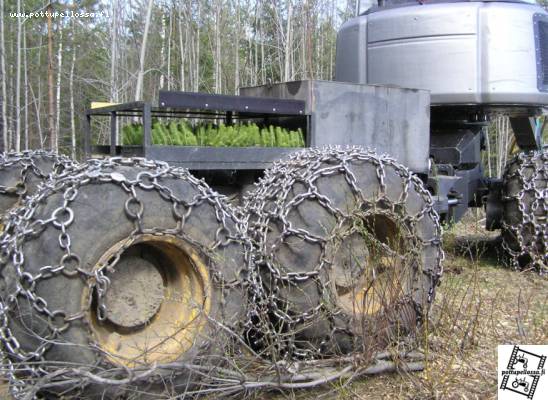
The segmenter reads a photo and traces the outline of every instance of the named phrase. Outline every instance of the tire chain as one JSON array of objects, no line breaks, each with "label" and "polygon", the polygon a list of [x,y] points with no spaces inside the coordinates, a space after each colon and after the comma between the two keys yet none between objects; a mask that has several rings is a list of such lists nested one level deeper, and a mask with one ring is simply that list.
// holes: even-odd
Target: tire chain
[{"label": "tire chain", "polygon": [[[27,178],[31,172],[42,180],[39,184],[36,191],[40,190],[40,186],[47,185],[54,179],[58,179],[65,175],[69,174],[76,170],[78,164],[66,156],[43,150],[27,150],[29,151],[1,153],[0,158],[0,169],[13,166],[17,166],[21,167],[20,178],[16,185],[9,187],[4,185],[0,185],[0,194],[17,195],[19,198],[19,205],[25,205],[28,196]],[[8,210],[1,218],[3,236],[0,242],[0,247],[7,238],[6,235],[11,233],[18,224],[23,214],[25,207],[19,207],[16,205]],[[43,171],[36,163],[38,158],[50,159],[53,163],[51,172]]]},{"label": "tire chain", "polygon": [[[507,202],[516,201],[521,218],[519,223],[510,225],[503,218],[502,225],[502,230],[508,231],[517,242],[518,250],[514,250],[504,234],[502,245],[511,258],[511,264],[515,269],[530,268],[536,268],[541,275],[546,275],[548,271],[548,226],[547,222],[548,210],[548,152],[544,150],[518,154],[506,165],[504,173],[504,189],[502,201]],[[511,195],[506,192],[506,185],[510,179],[517,179],[520,185],[520,189],[517,194]],[[532,227],[533,240],[526,240],[523,233],[527,231],[527,226]],[[525,256],[531,257],[527,266],[520,266],[519,259]],[[534,200],[527,208],[524,199],[528,193]],[[544,188],[537,187],[537,181],[542,180],[547,184]],[[540,221],[536,214],[541,214],[544,222]],[[529,177],[525,170],[533,170]],[[540,242],[541,250],[534,247]],[[515,166],[515,172],[510,172]]]},{"label": "tire chain", "polygon": [[[15,186],[11,186],[0,185],[0,194],[15,194],[21,197],[25,196],[28,191],[26,184],[28,176],[31,172],[45,181],[65,170],[71,170],[73,163],[71,159],[63,155],[59,155],[53,152],[41,150],[27,150],[29,151],[1,153],[0,158],[0,169],[13,166],[21,166],[20,179]],[[54,162],[51,173],[47,173],[35,164],[38,157],[50,159]]]},{"label": "tire chain", "polygon": [[[15,206],[8,210],[2,217],[2,235],[0,239],[0,260],[4,259],[7,250],[6,245],[9,241],[16,228],[20,224],[25,213],[25,204],[29,202],[27,182],[28,177],[31,173],[43,180],[38,184],[37,192],[44,185],[50,184],[51,180],[64,174],[68,174],[75,169],[76,165],[70,158],[50,151],[40,150],[29,150],[21,152],[9,152],[0,154],[0,169],[16,166],[21,168],[19,178],[15,186],[0,185],[0,194],[13,195],[18,196],[21,207]],[[8,334],[5,342],[2,328],[0,328],[0,339],[2,343],[2,362],[3,368],[7,368],[7,374],[9,381],[15,383],[11,389],[16,397],[23,382],[16,377],[14,364],[6,356],[5,351],[15,350],[19,349],[19,344],[16,338]],[[36,164],[37,158],[44,158],[53,161],[51,173],[44,171]],[[0,327],[7,326],[7,308],[2,298],[0,305]]]},{"label": "tire chain", "polygon": [[[279,307],[280,299],[277,292],[278,282],[297,283],[313,279],[331,263],[326,259],[325,248],[326,239],[313,234],[300,227],[295,229],[287,218],[290,211],[305,199],[315,198],[325,208],[335,215],[345,215],[344,211],[333,207],[329,199],[319,193],[315,183],[317,178],[343,172],[351,191],[367,203],[350,168],[350,163],[357,161],[369,162],[375,165],[381,194],[377,200],[382,199],[392,203],[386,196],[385,167],[392,167],[404,180],[404,189],[400,202],[391,204],[392,208],[405,201],[411,185],[424,200],[425,206],[418,214],[409,217],[407,222],[414,224],[427,215],[435,224],[435,238],[430,242],[439,247],[437,266],[434,271],[423,271],[431,280],[431,288],[428,294],[428,304],[433,300],[434,287],[438,285],[443,271],[441,264],[444,258],[441,242],[442,229],[429,192],[425,189],[422,181],[405,167],[386,155],[377,155],[374,151],[357,146],[351,147],[330,146],[321,148],[312,148],[294,153],[286,160],[277,162],[256,185],[255,189],[244,198],[244,209],[248,213],[247,228],[254,245],[252,268],[249,275],[250,297],[250,311],[247,328],[251,331],[259,331],[261,336],[265,336],[269,343],[283,343],[272,356],[279,359],[317,359],[325,356],[321,348],[313,350],[300,348],[291,334],[296,325],[315,318],[324,306],[321,304],[307,312],[292,315]],[[281,222],[280,238],[290,233],[312,243],[318,243],[322,245],[321,261],[313,271],[284,273],[274,262],[274,250],[266,247],[266,238],[269,232],[269,224],[271,217]],[[258,270],[260,266],[265,266],[275,283],[272,293],[266,290]],[[305,185],[308,191],[288,200],[290,190],[296,182]],[[421,304],[414,302],[418,320],[422,319],[423,313]],[[280,322],[289,328],[282,335],[277,327]],[[269,321],[264,315],[273,315],[275,322]],[[260,346],[260,338],[254,344]],[[326,290],[325,286],[319,290]]]},{"label": "tire chain", "polygon": [[[132,236],[145,233],[158,236],[172,234],[181,235],[192,244],[200,245],[182,232],[185,221],[194,207],[206,202],[214,206],[217,220],[220,225],[216,232],[215,241],[209,251],[225,246],[234,241],[248,243],[244,235],[237,229],[242,223],[237,215],[241,215],[230,207],[223,196],[210,189],[203,180],[198,180],[187,169],[170,167],[167,163],[136,158],[129,159],[118,157],[85,162],[65,176],[45,184],[37,194],[27,199],[22,212],[9,214],[13,234],[2,236],[2,254],[0,258],[0,276],[7,263],[11,262],[17,276],[16,291],[7,295],[0,304],[0,342],[4,350],[4,364],[13,396],[18,399],[26,395],[26,390],[51,371],[39,365],[46,365],[44,354],[52,346],[51,341],[68,329],[73,321],[81,321],[86,324],[85,313],[92,306],[91,295],[95,289],[99,297],[97,315],[104,320],[105,306],[101,300],[108,290],[110,281],[105,272],[115,264],[128,245],[122,246],[108,262],[91,273],[79,267],[72,271],[66,271],[64,265],[70,261],[79,264],[79,256],[71,252],[71,240],[67,228],[74,222],[74,214],[70,205],[78,196],[80,187],[96,182],[117,184],[129,195],[125,205],[126,216],[134,221],[135,227]],[[50,310],[46,300],[33,292],[37,282],[57,274],[81,277],[88,286],[90,295],[88,309],[69,316],[62,310]],[[34,309],[49,319],[49,333],[35,351],[24,351],[16,338],[11,332],[8,323],[9,315],[17,306],[17,296],[22,296],[32,302]],[[38,234],[50,224],[59,230],[59,246],[65,253],[58,265],[43,266],[37,276],[25,272],[22,242]],[[135,188],[157,191],[162,198],[172,202],[173,212],[177,220],[177,228],[169,229],[154,228],[144,229],[141,220],[143,205],[137,196]],[[189,202],[176,197],[169,187],[161,185],[158,179],[163,177],[181,179],[192,184],[200,192]],[[34,219],[38,205],[53,193],[63,193],[63,205],[53,211],[48,219]],[[130,179],[115,171],[120,166],[144,169],[134,179]],[[216,282],[223,281],[220,271],[209,271]],[[223,282],[223,291],[242,282]],[[244,245],[245,259],[249,259],[249,245]],[[97,348],[96,343],[89,343],[93,348]],[[232,224],[227,223],[232,219]]]}]

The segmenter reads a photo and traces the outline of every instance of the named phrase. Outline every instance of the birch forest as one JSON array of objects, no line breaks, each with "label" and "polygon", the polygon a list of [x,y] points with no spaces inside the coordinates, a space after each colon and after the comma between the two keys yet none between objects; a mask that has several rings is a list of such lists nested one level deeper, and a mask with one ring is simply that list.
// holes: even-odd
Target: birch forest
[{"label": "birch forest", "polygon": [[0,0],[0,53],[2,114],[0,123],[3,149],[20,151],[26,149],[47,148],[75,156],[80,150],[83,111],[93,101],[118,103],[136,100],[156,101],[160,89],[234,94],[238,87],[306,78],[333,79],[336,33],[341,24],[355,14],[355,0],[268,0],[114,0],[102,1],[94,0],[49,2],[45,0]]},{"label": "birch forest", "polygon": [[[137,100],[156,101],[160,89],[235,94],[238,87],[301,79],[332,79],[334,74],[336,33],[342,23],[356,14],[356,0],[94,0],[49,2],[45,0],[0,0],[0,43],[1,109],[0,129],[2,133],[1,150],[18,150],[46,148],[77,157],[81,148],[84,109],[93,101],[120,103]],[[507,122],[497,120],[494,132],[490,134],[494,158],[488,168],[494,176],[500,171],[497,154],[505,154],[507,149],[496,146],[509,146]]]}]

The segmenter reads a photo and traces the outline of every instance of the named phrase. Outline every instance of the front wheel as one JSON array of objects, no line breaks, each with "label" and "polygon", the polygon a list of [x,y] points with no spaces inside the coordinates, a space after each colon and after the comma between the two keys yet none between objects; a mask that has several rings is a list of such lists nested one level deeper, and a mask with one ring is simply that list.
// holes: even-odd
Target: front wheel
[{"label": "front wheel", "polygon": [[245,269],[242,239],[237,230],[237,221],[222,197],[184,170],[172,168],[163,163],[123,160],[91,161],[88,167],[49,186],[37,194],[38,199],[24,214],[29,217],[15,229],[2,270],[2,340],[14,372],[10,378],[14,387],[23,383],[22,390],[61,395],[67,393],[74,397],[99,399],[146,392],[172,396],[194,386],[199,377],[188,365],[216,366],[238,333],[245,305],[240,273]]},{"label": "front wheel", "polygon": [[377,349],[385,345],[401,332],[409,333],[427,314],[441,271],[441,229],[430,196],[419,179],[393,160],[360,148],[324,148],[303,150],[272,168],[247,200],[246,209],[250,211],[249,227],[256,244],[255,283],[251,285],[261,300],[253,315],[258,332],[250,331],[257,343],[262,342],[268,352],[278,346],[278,356],[296,358],[316,358]]}]

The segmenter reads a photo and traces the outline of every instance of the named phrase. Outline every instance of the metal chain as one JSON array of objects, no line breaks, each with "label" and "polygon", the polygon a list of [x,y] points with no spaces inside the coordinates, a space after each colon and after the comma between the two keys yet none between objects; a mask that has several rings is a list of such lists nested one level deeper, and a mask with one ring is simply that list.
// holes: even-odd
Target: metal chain
[{"label": "metal chain", "polygon": [[[43,150],[28,150],[30,151],[1,153],[0,158],[0,170],[19,169],[18,180],[12,186],[0,185],[0,195],[17,196],[17,203],[2,216],[2,234],[0,238],[0,263],[4,264],[8,258],[7,244],[11,241],[14,228],[19,225],[26,212],[24,207],[16,207],[25,203],[30,204],[30,188],[32,192],[39,191],[41,186],[48,185],[53,177],[68,173],[73,170],[76,164],[66,156]],[[22,393],[22,389],[25,385],[24,381],[17,377],[20,372],[17,362],[13,362],[7,354],[13,351],[17,356],[18,360],[25,361],[25,356],[20,353],[20,346],[18,340],[10,333],[0,328],[0,339],[3,345],[1,361],[3,369],[7,370],[4,375],[9,377],[11,392],[16,398]],[[8,327],[8,307],[4,302],[0,302],[0,327]],[[35,284],[31,276],[20,271],[22,282],[26,287],[34,288]],[[29,179],[31,175],[39,179],[37,187],[28,188]],[[50,170],[44,170],[42,166],[38,165],[38,160],[49,164]],[[40,299],[35,301],[35,308],[41,308]],[[39,354],[42,350],[38,348],[36,354]],[[20,258],[21,254],[16,254],[15,257]],[[12,302],[12,297],[7,298]]]},{"label": "metal chain", "polygon": [[[519,221],[510,223],[507,218],[503,218],[502,226],[503,234],[503,247],[510,256],[512,265],[515,269],[535,268],[542,275],[548,274],[548,226],[547,222],[548,210],[548,151],[535,151],[527,153],[519,153],[506,165],[504,175],[504,188],[502,201],[506,203],[516,203],[519,214]],[[509,193],[509,187],[512,182],[516,183],[519,189],[516,193]],[[523,264],[524,259],[529,261]],[[507,209],[508,205],[503,208]]]},{"label": "metal chain", "polygon": [[[279,289],[282,285],[295,287],[304,282],[315,282],[321,296],[330,292],[329,283],[322,276],[332,265],[325,251],[332,237],[328,235],[319,236],[301,227],[294,227],[289,215],[303,202],[309,200],[316,201],[328,212],[339,219],[339,225],[352,216],[348,211],[336,208],[331,200],[322,194],[316,184],[319,178],[334,175],[342,175],[352,193],[360,200],[362,209],[381,203],[394,215],[396,209],[404,207],[411,188],[421,197],[423,206],[415,215],[404,215],[400,222],[412,232],[415,225],[427,217],[434,226],[435,233],[433,239],[425,241],[411,235],[405,238],[413,243],[410,253],[417,261],[413,267],[426,275],[430,281],[429,303],[433,300],[434,288],[439,282],[444,254],[441,248],[441,237],[442,229],[430,195],[418,177],[386,155],[378,155],[373,151],[359,147],[335,147],[309,149],[295,153],[287,160],[276,163],[257,184],[256,190],[245,198],[244,207],[249,216],[246,226],[255,245],[253,268],[249,275],[250,295],[252,299],[248,327],[250,331],[260,332],[254,339],[257,346],[270,346],[275,358],[322,358],[326,354],[321,344],[315,347],[309,343],[299,344],[294,333],[298,325],[319,318],[327,318],[331,322],[341,314],[337,307],[333,307],[329,299],[306,311],[298,311],[289,298],[281,294]],[[318,244],[321,249],[320,261],[314,269],[288,272],[276,259],[275,252],[287,236],[295,236],[304,242]],[[362,191],[353,172],[353,164],[368,163],[375,166],[380,193],[376,199],[367,199]],[[401,178],[402,190],[400,198],[395,202],[387,196],[386,169],[394,171]],[[429,245],[437,246],[438,258],[432,270],[425,270],[420,263],[420,250]],[[414,301],[418,320],[423,316],[422,304]],[[263,281],[265,269],[270,282],[267,289]],[[331,323],[331,337],[340,328]],[[388,247],[377,240],[377,245],[386,251]]]},{"label": "metal chain", "polygon": [[[0,158],[0,170],[14,168],[20,169],[19,180],[12,186],[0,185],[0,194],[14,194],[20,197],[24,196],[28,191],[27,183],[30,173],[44,181],[50,179],[52,175],[56,175],[72,168],[74,164],[68,157],[51,152],[42,150],[27,150],[29,151],[1,153]],[[44,171],[37,163],[38,160],[45,160],[51,162],[51,171]]]},{"label": "metal chain", "polygon": [[[92,304],[92,294],[97,293],[97,314],[99,320],[105,320],[107,309],[103,300],[110,283],[107,273],[117,262],[136,236],[142,234],[161,235],[177,235],[206,252],[212,252],[234,242],[242,242],[246,240],[237,228],[243,224],[238,218],[239,212],[232,209],[221,195],[209,188],[204,181],[196,178],[185,169],[170,167],[167,163],[135,158],[110,158],[102,160],[91,160],[73,169],[72,173],[63,175],[42,186],[36,195],[28,199],[19,211],[7,215],[7,225],[10,233],[2,235],[1,245],[0,271],[5,279],[7,273],[15,273],[15,290],[6,293],[0,305],[0,341],[4,350],[3,362],[13,395],[18,398],[48,372],[46,353],[69,327],[77,321],[89,327],[86,314]],[[83,186],[104,183],[115,184],[128,195],[124,211],[128,218],[133,221],[135,228],[126,242],[108,262],[89,272],[82,263],[80,256],[72,251],[71,226],[79,219],[73,207]],[[60,274],[82,278],[90,293],[86,308],[77,313],[69,315],[63,310],[50,308],[46,299],[38,295],[35,290],[37,282]],[[63,253],[57,264],[42,266],[37,276],[26,272],[23,243],[39,234],[48,227],[54,227],[58,232],[58,244]],[[48,321],[48,332],[39,334],[40,343],[34,350],[23,349],[9,325],[9,319],[16,317],[20,301],[26,301],[42,316]],[[218,225],[213,244],[208,249],[184,232],[185,222],[193,209],[205,203],[213,205]],[[154,227],[145,229],[143,221],[143,204],[136,189],[156,192],[164,199],[170,202],[177,228]],[[190,199],[179,198],[168,185],[162,184],[167,178],[188,182],[196,192]],[[38,218],[40,207],[47,202],[48,198],[56,194],[62,194],[62,204],[46,218]],[[210,274],[216,284],[229,288],[237,283],[224,278],[221,271],[211,266]],[[121,171],[127,166],[138,172],[133,178]],[[98,349],[97,343],[89,342],[90,348]]]}]

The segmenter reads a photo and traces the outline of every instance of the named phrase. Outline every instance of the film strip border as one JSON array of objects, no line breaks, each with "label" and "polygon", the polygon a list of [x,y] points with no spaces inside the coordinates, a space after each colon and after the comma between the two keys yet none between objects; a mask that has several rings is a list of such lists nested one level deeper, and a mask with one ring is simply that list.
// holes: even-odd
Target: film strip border
[{"label": "film strip border", "polygon": [[525,396],[527,399],[532,400],[534,396],[538,382],[540,378],[537,374],[537,376],[533,376],[527,375],[533,378],[533,381],[531,382],[531,386],[526,393],[516,390],[510,386],[510,387],[507,386],[510,375],[504,375],[503,378],[500,388],[501,389],[505,390],[509,390],[518,394]]},{"label": "film strip border", "polygon": [[[532,353],[523,349],[518,346],[514,346],[508,364],[507,369],[512,370],[514,366],[517,362],[518,353],[527,354],[534,357],[538,359],[539,361],[537,365],[534,369],[536,370],[540,370],[544,367],[546,360],[546,356],[543,356]],[[531,370],[531,368],[525,368],[523,369]],[[531,365],[527,367],[532,367]]]}]

